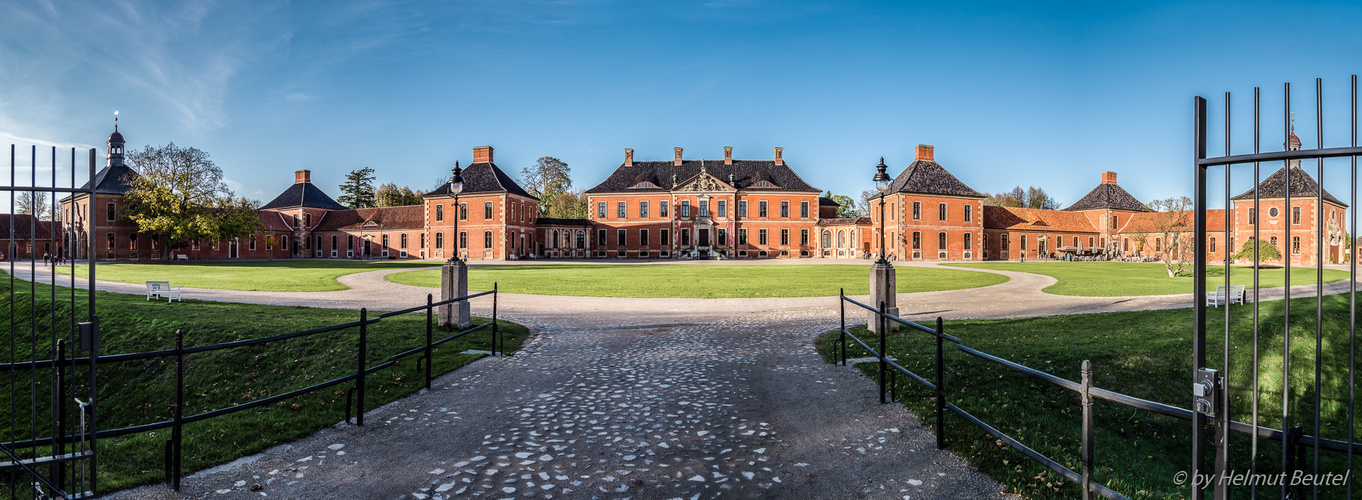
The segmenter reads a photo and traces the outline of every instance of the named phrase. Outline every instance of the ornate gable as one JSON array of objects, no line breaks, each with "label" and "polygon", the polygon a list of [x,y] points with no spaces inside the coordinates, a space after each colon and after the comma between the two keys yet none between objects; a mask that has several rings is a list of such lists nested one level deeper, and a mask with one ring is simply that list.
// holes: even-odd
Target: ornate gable
[{"label": "ornate gable", "polygon": [[680,185],[675,188],[675,191],[702,192],[727,191],[737,191],[731,185],[720,180],[709,174],[704,166],[702,165],[700,172],[694,177],[685,181]]}]

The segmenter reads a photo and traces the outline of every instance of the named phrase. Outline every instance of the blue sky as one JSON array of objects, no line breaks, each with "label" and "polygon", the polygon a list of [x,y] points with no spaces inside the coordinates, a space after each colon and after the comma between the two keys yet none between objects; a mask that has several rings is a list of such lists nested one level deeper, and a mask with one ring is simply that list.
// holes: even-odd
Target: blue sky
[{"label": "blue sky", "polygon": [[[535,1],[391,2],[387,1],[211,2],[170,3],[115,0],[96,2],[25,1],[0,3],[0,143],[20,145],[19,165],[29,165],[28,145],[40,146],[40,164],[50,165],[50,145],[103,148],[116,109],[130,149],[173,142],[210,152],[238,194],[267,202],[291,183],[294,169],[311,169],[314,182],[335,196],[345,173],[367,165],[381,181],[428,190],[456,161],[469,162],[472,146],[493,145],[498,165],[514,175],[543,155],[569,162],[576,188],[590,188],[621,163],[624,148],[633,148],[639,160],[670,160],[673,147],[684,147],[686,158],[721,158],[724,145],[744,159],[766,159],[780,145],[788,162],[813,186],[853,196],[868,188],[880,155],[896,174],[912,161],[915,144],[934,144],[938,161],[976,190],[994,192],[1035,184],[1068,206],[1097,184],[1100,170],[1117,171],[1121,185],[1143,201],[1191,193],[1192,96],[1208,96],[1213,116],[1222,116],[1223,91],[1234,91],[1236,152],[1250,152],[1252,87],[1264,86],[1264,150],[1280,149],[1282,82],[1292,82],[1299,136],[1314,146],[1313,78],[1325,78],[1327,146],[1348,144],[1348,76],[1362,69],[1362,5],[1339,2],[1208,3],[1118,2],[813,2],[738,0],[702,2]],[[1327,164],[1326,187],[1342,198],[1347,194],[1345,162]],[[1236,171],[1235,192],[1251,187],[1249,170]],[[58,161],[59,178],[69,178],[69,159]]]}]

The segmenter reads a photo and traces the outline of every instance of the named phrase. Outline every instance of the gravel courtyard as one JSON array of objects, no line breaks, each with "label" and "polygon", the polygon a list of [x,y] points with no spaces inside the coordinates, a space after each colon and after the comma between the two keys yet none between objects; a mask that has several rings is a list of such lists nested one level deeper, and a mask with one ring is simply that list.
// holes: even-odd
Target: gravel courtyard
[{"label": "gravel courtyard", "polygon": [[824,364],[810,344],[814,335],[837,326],[832,307],[772,312],[705,311],[696,309],[631,310],[609,314],[588,311],[510,315],[536,329],[538,334],[515,356],[485,359],[438,379],[431,390],[367,413],[365,427],[341,424],[295,443],[185,478],[178,494],[161,485],[121,493],[114,498],[660,498],[1001,498],[1000,487],[952,454],[934,449],[934,437],[898,404],[880,405],[873,383],[850,368]]}]

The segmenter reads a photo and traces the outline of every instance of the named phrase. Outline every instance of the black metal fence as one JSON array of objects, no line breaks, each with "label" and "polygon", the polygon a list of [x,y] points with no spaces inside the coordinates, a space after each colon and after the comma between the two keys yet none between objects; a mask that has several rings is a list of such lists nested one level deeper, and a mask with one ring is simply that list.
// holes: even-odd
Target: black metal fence
[{"label": "black metal fence", "polygon": [[[19,183],[18,150],[11,144],[9,183],[0,187],[0,194],[10,197],[8,221],[0,231],[7,231],[0,257],[8,262],[8,363],[0,363],[0,370],[8,375],[8,429],[0,438],[0,473],[4,474],[10,499],[24,496],[74,498],[92,496],[98,487],[93,472],[97,464],[93,434],[97,427],[95,365],[99,357],[94,287],[82,291],[75,286],[75,262],[68,258],[78,253],[77,248],[88,244],[93,253],[92,227],[76,223],[90,220],[88,211],[77,206],[95,207],[96,150],[88,149],[88,167],[77,167],[77,149],[70,148],[69,184],[58,183],[58,148],[51,147],[50,180],[40,179],[37,146],[30,147],[26,187]],[[58,287],[56,272],[48,284],[29,278],[25,299],[17,296],[15,274],[36,269],[40,265],[57,265],[64,257],[71,263],[71,286]],[[87,169],[91,183],[77,188],[76,171]],[[83,358],[65,358],[66,350],[76,346],[90,354]],[[83,367],[90,377],[83,381],[71,375]],[[88,270],[93,281],[96,266],[91,262]],[[47,295],[47,303],[40,307],[38,296]]]},{"label": "black metal fence", "polygon": [[[360,309],[356,321],[266,337],[195,346],[184,346],[183,331],[176,330],[176,344],[174,349],[107,355],[97,358],[101,365],[171,357],[175,366],[173,416],[170,420],[113,429],[101,429],[84,438],[92,444],[95,440],[170,429],[172,434],[165,444],[164,470],[167,483],[178,491],[182,475],[182,448],[185,425],[224,416],[286,400],[352,381],[354,385],[346,393],[345,421],[363,426],[366,409],[366,377],[395,365],[403,358],[417,356],[417,369],[423,371],[425,389],[431,387],[434,348],[454,340],[487,329],[491,337],[491,353],[505,352],[505,339],[497,323],[498,287],[495,283],[492,290],[435,302],[429,294],[425,304],[370,317],[367,308]],[[192,415],[184,415],[186,355],[254,346],[352,329],[358,329],[358,341],[355,346],[355,372],[292,391]],[[378,365],[368,366],[368,331],[370,326],[390,317],[425,312],[425,343],[391,355]],[[440,339],[434,339],[434,314],[437,307],[467,301],[486,296],[492,297],[492,313],[490,322],[459,331]],[[18,364],[9,364],[10,368],[56,369],[59,377],[64,376],[64,364],[88,362],[87,358],[65,359],[63,350],[59,346],[55,360],[42,360]],[[39,439],[44,440],[71,440],[83,437],[67,435]],[[0,446],[10,446],[15,443],[0,443]]]},{"label": "black metal fence", "polygon": [[[1255,300],[1252,310],[1252,342],[1233,345],[1228,307],[1225,312],[1223,364],[1213,368],[1207,361],[1208,319],[1205,301],[1196,301],[1193,338],[1194,386],[1202,393],[1194,396],[1192,472],[1208,470],[1219,479],[1239,465],[1255,475],[1273,466],[1258,463],[1265,452],[1280,452],[1280,473],[1309,469],[1315,478],[1321,477],[1321,450],[1346,453],[1346,470],[1333,472],[1347,474],[1346,497],[1353,498],[1353,455],[1360,450],[1355,438],[1357,281],[1357,160],[1359,155],[1357,75],[1351,77],[1351,102],[1348,111],[1329,115],[1337,123],[1349,118],[1349,147],[1325,147],[1325,114],[1323,80],[1315,79],[1314,108],[1315,149],[1304,149],[1295,131],[1290,83],[1283,86],[1281,123],[1282,151],[1262,152],[1261,89],[1254,87],[1252,105],[1252,152],[1235,154],[1233,145],[1249,141],[1234,141],[1231,93],[1224,93],[1224,156],[1208,158],[1208,100],[1194,97],[1195,184],[1194,231],[1196,297],[1206,296],[1207,232],[1232,231],[1228,216],[1225,227],[1208,227],[1209,169],[1223,168],[1226,208],[1247,206],[1251,218],[1270,221],[1269,227],[1255,223],[1248,238],[1256,242],[1282,237],[1285,296],[1281,317],[1264,317],[1256,301],[1260,269],[1260,243],[1253,245],[1252,270]],[[1269,416],[1260,412],[1264,394],[1274,388],[1262,388],[1260,369],[1265,354],[1275,355],[1266,344],[1260,353],[1260,331],[1268,326],[1282,328],[1280,373],[1271,365],[1271,376],[1281,373],[1280,413]],[[1346,304],[1325,303],[1323,279],[1326,259],[1336,261],[1344,251],[1350,280]],[[1315,271],[1313,319],[1292,311],[1292,269],[1297,267]],[[1325,190],[1326,159],[1348,159],[1346,183],[1332,182],[1332,187],[1347,186],[1350,209]],[[1231,421],[1230,392],[1251,393],[1250,425]],[[1301,333],[1301,344],[1313,340],[1313,374],[1293,366],[1293,356],[1309,358],[1312,353],[1293,353],[1293,323]],[[1232,198],[1230,187],[1235,167],[1252,168],[1253,191]],[[1339,407],[1346,401],[1346,427],[1332,422],[1321,422],[1323,401]],[[1282,183],[1265,183],[1259,167],[1281,163]],[[1231,431],[1251,434],[1248,450],[1231,450],[1229,435]],[[1281,483],[1279,493],[1282,498],[1304,498],[1307,488]],[[1214,497],[1225,498],[1233,485],[1226,481],[1215,481]],[[1279,451],[1259,447],[1259,436],[1284,442]],[[1251,347],[1247,368],[1229,363]],[[1261,420],[1278,419],[1286,433],[1259,425]],[[1322,387],[1321,380],[1345,373],[1347,381]],[[1301,166],[1301,160],[1314,160],[1314,180]],[[1225,287],[1230,285],[1230,254],[1225,252]],[[1298,246],[1301,237],[1314,242],[1314,253]],[[1308,496],[1320,497],[1319,483],[1309,486]],[[1346,363],[1336,353],[1346,337]],[[1292,221],[1276,225],[1277,210]],[[1308,377],[1293,393],[1293,370],[1296,379]],[[1346,394],[1325,392],[1346,383]],[[1347,437],[1343,440],[1323,439],[1326,433]],[[1230,373],[1241,373],[1252,380],[1235,380]],[[1197,488],[1192,498],[1204,498],[1204,492]],[[1350,211],[1350,231],[1342,230]],[[1214,452],[1214,463],[1207,467],[1208,453]],[[1326,213],[1344,214],[1344,218],[1327,218]],[[1250,493],[1257,498],[1260,489],[1254,484]],[[1266,399],[1269,408],[1279,402]],[[1298,220],[1303,210],[1307,220]]]},{"label": "black metal fence", "polygon": [[[938,450],[945,448],[947,411],[954,414],[1079,486],[1085,500],[1095,495],[1111,499],[1128,499],[1124,495],[1093,481],[1094,461],[1094,425],[1093,402],[1096,398],[1139,410],[1184,420],[1192,420],[1194,411],[1123,394],[1093,386],[1091,362],[1085,360],[1082,365],[1082,379],[1077,382],[1037,370],[967,346],[962,340],[945,333],[944,321],[938,316],[935,326],[926,326],[884,313],[884,303],[878,308],[853,300],[842,293],[840,297],[841,326],[836,348],[837,361],[846,365],[848,338],[875,357],[879,366],[877,372],[881,403],[888,403],[897,392],[897,374],[901,373],[932,392],[935,399],[935,433]],[[946,400],[947,384],[944,353],[946,342],[954,344],[957,350],[971,356],[1078,394],[1082,413],[1081,449],[1080,453],[1081,471],[1075,471],[1044,455]],[[925,355],[934,356],[934,382],[891,360],[887,345],[887,333],[893,324],[933,337],[936,345],[935,353],[898,353],[907,356]],[[1313,446],[1332,451],[1362,450],[1362,446],[1350,442],[1315,438],[1241,422],[1230,422],[1230,429],[1236,432],[1247,433],[1266,439],[1291,441],[1293,446]],[[878,346],[871,345],[847,330],[846,304],[874,312],[879,326]]]}]

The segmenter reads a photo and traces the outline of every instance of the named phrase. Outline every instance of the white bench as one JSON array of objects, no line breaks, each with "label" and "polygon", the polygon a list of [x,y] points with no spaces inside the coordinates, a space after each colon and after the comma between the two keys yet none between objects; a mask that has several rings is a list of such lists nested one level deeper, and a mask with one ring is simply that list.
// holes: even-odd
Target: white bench
[{"label": "white bench", "polygon": [[1233,285],[1228,288],[1224,286],[1218,286],[1215,292],[1209,292],[1206,297],[1207,305],[1219,307],[1217,305],[1235,303],[1244,304],[1246,296],[1245,285]]},{"label": "white bench", "polygon": [[181,290],[181,286],[171,286],[168,281],[150,281],[146,281],[147,300],[164,297],[168,299],[168,303],[178,299],[182,302]]},{"label": "white bench", "polygon": [[178,254],[175,256],[177,261],[178,260],[185,260],[185,261],[189,260],[187,255],[185,254]]}]

